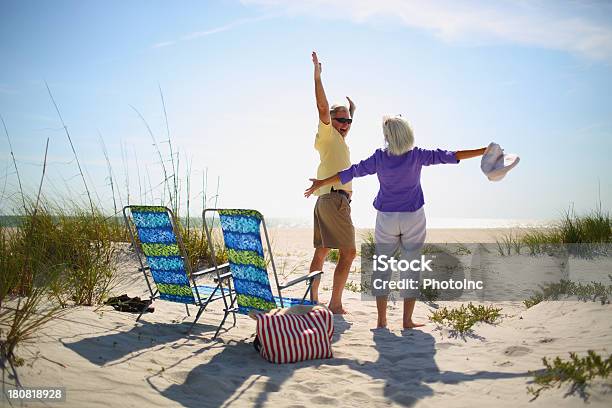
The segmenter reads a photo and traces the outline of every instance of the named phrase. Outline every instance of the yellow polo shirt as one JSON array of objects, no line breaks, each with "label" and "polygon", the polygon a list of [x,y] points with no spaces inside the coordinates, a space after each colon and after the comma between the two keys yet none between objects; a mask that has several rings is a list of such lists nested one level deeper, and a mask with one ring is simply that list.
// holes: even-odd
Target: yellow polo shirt
[{"label": "yellow polo shirt", "polygon": [[[317,170],[317,179],[323,179],[329,177],[351,166],[350,156],[350,152],[344,138],[331,124],[325,124],[319,120],[318,131],[315,140],[314,148],[319,152],[320,158],[320,163]],[[344,184],[339,183],[322,187],[314,193],[316,196],[329,193],[332,187],[338,190],[352,191],[352,182]]]}]

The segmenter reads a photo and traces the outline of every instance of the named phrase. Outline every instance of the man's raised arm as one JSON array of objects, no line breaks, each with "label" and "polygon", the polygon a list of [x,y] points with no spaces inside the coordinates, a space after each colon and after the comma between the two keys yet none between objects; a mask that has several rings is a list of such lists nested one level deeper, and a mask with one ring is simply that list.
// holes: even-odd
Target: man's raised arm
[{"label": "man's raised arm", "polygon": [[314,68],[315,92],[317,108],[319,115],[320,121],[327,125],[330,124],[331,118],[330,116],[329,105],[323,86],[321,78],[321,70],[322,72],[321,64],[318,60],[316,52],[312,52],[312,57]]}]

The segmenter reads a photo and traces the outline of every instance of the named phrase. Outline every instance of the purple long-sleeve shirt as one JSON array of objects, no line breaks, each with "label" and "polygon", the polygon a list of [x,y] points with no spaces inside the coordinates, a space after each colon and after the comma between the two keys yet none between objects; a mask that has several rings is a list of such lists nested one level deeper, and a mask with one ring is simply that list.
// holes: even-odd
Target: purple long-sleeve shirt
[{"label": "purple long-sleeve shirt", "polygon": [[420,182],[421,166],[459,162],[456,158],[455,151],[437,150],[428,150],[415,147],[411,150],[399,156],[390,155],[385,149],[377,149],[372,156],[338,173],[342,184],[347,183],[356,177],[360,177],[376,173],[380,184],[380,188],[373,204],[377,210],[385,212],[413,212],[424,206],[424,197]]}]

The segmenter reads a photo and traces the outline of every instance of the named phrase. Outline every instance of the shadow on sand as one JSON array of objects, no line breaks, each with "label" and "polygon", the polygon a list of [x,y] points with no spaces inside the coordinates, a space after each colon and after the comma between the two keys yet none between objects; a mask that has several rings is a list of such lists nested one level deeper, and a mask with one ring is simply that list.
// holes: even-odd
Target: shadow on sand
[{"label": "shadow on sand", "polygon": [[[401,336],[386,330],[372,330],[373,338],[378,355],[378,360],[371,362],[360,362],[345,358],[335,358],[328,360],[307,361],[293,364],[276,365],[266,362],[254,351],[251,343],[244,340],[236,343],[232,342],[226,344],[212,343],[201,352],[213,349],[222,349],[209,362],[202,364],[180,377],[176,383],[161,391],[154,385],[157,374],[148,378],[149,384],[164,396],[186,407],[247,405],[261,408],[267,401],[269,394],[280,390],[284,382],[296,372],[307,367],[317,367],[324,370],[330,367],[346,367],[375,379],[384,380],[384,397],[388,400],[404,406],[411,406],[420,399],[433,395],[433,391],[428,383],[458,384],[462,382],[486,379],[503,379],[528,376],[528,372],[516,373],[482,371],[470,374],[447,371],[441,372],[435,361],[435,340],[433,335],[416,330],[404,331]],[[334,322],[336,331],[334,341],[338,340],[343,332],[350,327],[350,323],[336,317]],[[244,394],[251,389],[259,390],[256,397],[245,400]]]},{"label": "shadow on sand", "polygon": [[149,323],[145,321],[139,321],[131,330],[99,336],[88,337],[75,342],[70,342],[70,337],[60,338],[60,342],[66,347],[95,364],[102,366],[116,365],[139,356],[143,353],[151,351],[152,346],[156,348],[156,352],[160,352],[160,348],[167,347],[179,348],[180,344],[168,344],[183,340],[187,343],[195,337],[199,338],[203,337],[211,338],[218,326],[199,323],[194,326],[190,336],[186,333],[192,322],[178,323]]}]

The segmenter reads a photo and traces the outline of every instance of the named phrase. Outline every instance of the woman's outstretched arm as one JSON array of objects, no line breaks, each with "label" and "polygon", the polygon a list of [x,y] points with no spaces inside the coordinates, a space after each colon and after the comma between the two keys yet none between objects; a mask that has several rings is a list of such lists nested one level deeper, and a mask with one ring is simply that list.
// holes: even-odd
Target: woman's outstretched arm
[{"label": "woman's outstretched arm", "polygon": [[486,148],[483,147],[483,148],[471,150],[466,150],[456,151],[455,156],[457,160],[462,160],[476,157],[481,156],[485,153]]},{"label": "woman's outstretched arm", "polygon": [[314,193],[318,189],[329,184],[333,184],[340,183],[340,178],[338,174],[329,177],[325,179],[309,179],[312,183],[311,187],[304,191],[304,197],[308,197]]}]

